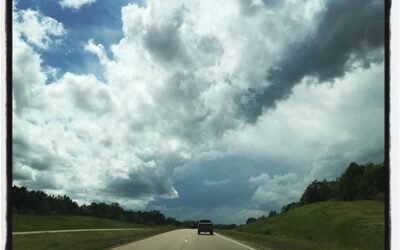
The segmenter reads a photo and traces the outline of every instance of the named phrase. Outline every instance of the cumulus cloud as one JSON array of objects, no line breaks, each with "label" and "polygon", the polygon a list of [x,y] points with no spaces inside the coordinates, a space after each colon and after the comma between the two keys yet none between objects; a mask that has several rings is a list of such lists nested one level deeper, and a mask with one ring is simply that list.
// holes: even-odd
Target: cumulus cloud
[{"label": "cumulus cloud", "polygon": [[267,80],[271,84],[265,88],[250,88],[244,97],[239,98],[243,113],[249,121],[255,121],[262,113],[264,108],[274,107],[277,101],[289,97],[292,91],[293,86],[299,83],[303,77],[308,76],[316,77],[320,81],[332,80],[338,77],[342,77],[348,69],[348,59],[354,60],[358,59],[362,61],[364,67],[368,67],[373,62],[381,62],[383,58],[381,50],[384,42],[384,1],[369,0],[349,1],[328,1],[326,8],[321,14],[318,29],[302,41],[298,41],[281,56],[277,63],[268,68]]},{"label": "cumulus cloud", "polygon": [[39,11],[27,10],[17,10],[14,6],[13,13],[13,61],[14,65],[13,70],[13,100],[15,103],[14,107],[18,113],[26,106],[31,104],[29,101],[34,95],[37,88],[46,83],[47,76],[42,68],[42,60],[39,54],[35,52],[35,48],[44,49],[48,49],[50,45],[58,42],[66,33],[65,29],[61,23],[52,18],[44,16]]},{"label": "cumulus cloud", "polygon": [[80,9],[83,5],[88,5],[95,2],[97,0],[62,0],[60,3],[60,5],[64,8]]},{"label": "cumulus cloud", "polygon": [[[65,110],[68,106],[72,110],[78,110],[89,114],[93,114],[100,116],[112,111],[114,107],[114,102],[108,86],[101,82],[93,75],[75,75],[71,73],[66,73],[64,76],[46,88],[42,92],[44,101],[43,106],[48,105],[45,100],[54,99],[53,104],[63,105]],[[51,107],[47,106],[47,112],[55,116],[57,116],[59,112],[57,105]],[[65,112],[59,116],[67,115],[67,112]]]},{"label": "cumulus cloud", "polygon": [[274,208],[279,207],[288,203],[289,202],[297,200],[302,193],[302,191],[305,187],[306,183],[300,180],[298,176],[292,173],[287,174],[283,175],[276,175],[272,177],[265,173],[255,177],[250,177],[249,182],[252,186],[256,186],[257,188],[252,197],[251,200],[257,204],[261,204],[270,208]]},{"label": "cumulus cloud", "polygon": [[100,44],[96,45],[93,40],[94,39],[90,39],[85,47],[85,50],[94,54],[99,58],[101,64],[105,65],[106,64],[110,61],[109,60],[107,56],[107,54],[103,45]]},{"label": "cumulus cloud", "polygon": [[312,170],[313,166],[321,164],[325,167],[325,177],[335,177],[343,169],[331,168],[325,163],[330,162],[335,166],[342,165],[343,167],[352,161],[383,161],[384,135],[384,108],[383,104],[384,98],[384,70],[382,64],[374,64],[368,69],[359,68],[353,72],[347,73],[343,79],[338,79],[333,83],[311,84],[306,80],[295,87],[290,98],[284,101],[274,110],[263,115],[256,125],[248,125],[240,129],[228,133],[224,138],[226,144],[232,146],[235,151],[246,153],[256,158],[263,157],[270,159],[275,159],[287,165],[293,165],[296,169],[307,172]]},{"label": "cumulus cloud", "polygon": [[13,29],[17,36],[19,36],[24,39],[29,43],[34,45],[40,48],[46,49],[53,43],[59,41],[54,39],[55,38],[65,35],[66,32],[63,26],[64,25],[51,17],[43,16],[40,12],[29,9],[25,10],[14,11],[13,19],[15,24],[14,29]]},{"label": "cumulus cloud", "polygon": [[[381,41],[363,33],[353,36],[345,28],[349,13],[340,11],[350,3],[317,0],[309,1],[176,1],[147,1],[142,7],[132,3],[122,7],[121,14],[123,36],[119,42],[108,47],[91,38],[82,49],[97,56],[104,71],[101,79],[94,75],[67,72],[58,78],[45,65],[39,53],[67,34],[61,23],[30,10],[18,11],[14,22],[14,75],[13,82],[14,108],[13,144],[14,180],[18,184],[47,189],[52,192],[65,193],[80,202],[103,201],[116,201],[130,208],[143,208],[147,205],[165,208],[167,214],[178,216],[184,211],[191,215],[201,217],[211,213],[225,221],[243,221],[243,216],[261,214],[297,197],[309,179],[324,177],[335,177],[349,161],[381,161],[383,156],[383,65],[379,63],[382,52]],[[355,20],[379,19],[378,5],[364,3]],[[269,100],[260,99],[264,90],[269,91],[278,79],[289,91],[279,92]],[[30,37],[25,27],[30,19],[35,20],[43,32]],[[322,29],[330,25],[335,12],[344,16],[333,29]],[[79,8],[84,1],[63,1],[65,7]],[[274,109],[263,112],[262,107],[283,99]],[[379,21],[368,26],[379,36]],[[338,38],[346,38],[337,49],[332,42]],[[326,59],[330,53],[341,54],[331,62]],[[276,73],[278,68],[287,71],[287,76]],[[355,29],[362,23],[357,21],[349,30]],[[312,44],[317,50],[308,49],[304,44]],[[213,209],[199,211],[206,204]],[[234,220],[226,216],[232,212]]]}]

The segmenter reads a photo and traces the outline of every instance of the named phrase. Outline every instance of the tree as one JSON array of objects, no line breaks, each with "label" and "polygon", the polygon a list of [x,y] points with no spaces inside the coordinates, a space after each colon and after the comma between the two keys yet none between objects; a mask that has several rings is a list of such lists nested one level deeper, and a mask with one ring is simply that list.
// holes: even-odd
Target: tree
[{"label": "tree", "polygon": [[78,204],[76,202],[72,201],[72,199],[65,195],[62,198],[62,200],[64,204],[66,212],[66,214],[78,214],[79,208]]},{"label": "tree", "polygon": [[247,219],[246,224],[249,224],[254,222],[258,220],[257,219],[253,217],[251,217]]},{"label": "tree", "polygon": [[118,203],[111,203],[111,205],[109,207],[109,213],[108,217],[115,220],[121,220],[123,217],[124,212],[123,210]]},{"label": "tree", "polygon": [[290,203],[282,207],[281,210],[282,213],[289,211],[289,210],[294,208],[297,207],[297,203],[293,202]]},{"label": "tree", "polygon": [[300,199],[300,204],[303,205],[321,201],[324,201],[332,199],[337,199],[338,197],[338,191],[337,185],[338,185],[336,181],[330,181],[324,180],[322,181],[314,180],[306,189]]},{"label": "tree", "polygon": [[132,222],[130,223],[134,222],[135,217],[134,216],[134,212],[130,210],[126,212],[126,221],[128,222]]},{"label": "tree", "polygon": [[273,210],[272,209],[269,213],[268,218],[270,218],[278,214],[277,213],[277,212]]},{"label": "tree", "polygon": [[28,205],[28,190],[24,187],[18,187],[14,185],[12,188],[12,202],[13,206],[19,214],[20,213],[27,213],[29,209],[27,205]]},{"label": "tree", "polygon": [[105,203],[97,203],[94,202],[89,205],[90,215],[95,216],[93,217],[108,218],[108,205]]},{"label": "tree", "polygon": [[41,191],[30,191],[28,194],[28,199],[27,199],[29,210],[35,212],[36,214],[40,214],[42,215],[47,214],[50,212],[50,208],[48,203],[47,200],[47,194]]},{"label": "tree", "polygon": [[358,185],[357,185],[360,198],[363,199],[375,199],[379,193],[384,193],[385,189],[385,185],[384,180],[385,182],[384,168],[382,164],[374,164],[370,163],[365,166],[365,170],[359,181]]},{"label": "tree", "polygon": [[339,182],[340,194],[342,199],[345,200],[353,200],[360,199],[363,197],[362,196],[359,191],[359,186],[361,178],[365,171],[365,170],[364,166],[358,164],[353,162],[349,166],[341,176],[340,175]]}]

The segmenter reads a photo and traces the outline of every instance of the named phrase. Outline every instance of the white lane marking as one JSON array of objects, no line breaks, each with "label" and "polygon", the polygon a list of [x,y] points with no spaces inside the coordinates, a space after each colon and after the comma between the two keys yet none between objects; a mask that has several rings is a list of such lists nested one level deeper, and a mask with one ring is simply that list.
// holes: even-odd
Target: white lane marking
[{"label": "white lane marking", "polygon": [[185,248],[185,247],[188,241],[188,236],[186,236],[186,239],[185,239],[183,244],[181,248],[179,249],[182,250]]},{"label": "white lane marking", "polygon": [[231,241],[247,248],[251,250],[257,250],[253,248],[243,244],[234,240],[224,236],[220,234],[216,234],[215,232],[216,235]]}]

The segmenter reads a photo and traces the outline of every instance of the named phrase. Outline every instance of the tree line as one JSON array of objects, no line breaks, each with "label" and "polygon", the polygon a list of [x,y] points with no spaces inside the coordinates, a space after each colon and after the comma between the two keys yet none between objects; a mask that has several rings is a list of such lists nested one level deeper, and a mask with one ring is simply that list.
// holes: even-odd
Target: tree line
[{"label": "tree line", "polygon": [[[376,164],[370,163],[363,165],[352,162],[347,168],[336,180],[327,181],[326,179],[322,180],[315,180],[309,184],[299,200],[296,202],[294,201],[287,204],[282,207],[280,212],[283,213],[288,211],[294,208],[313,203],[322,201],[335,200],[345,201],[360,200],[375,200],[384,201],[385,195],[385,173],[386,169],[383,164]],[[273,217],[279,213],[276,211],[270,211],[268,217]],[[258,219],[252,217],[247,220],[247,224],[252,223]]]},{"label": "tree line", "polygon": [[108,204],[103,202],[99,203],[93,202],[89,205],[79,205],[69,197],[65,195],[49,195],[42,191],[29,190],[25,187],[19,187],[14,185],[12,188],[12,200],[13,212],[20,214],[28,214],[47,215],[51,214],[66,215],[76,215],[89,216],[124,221],[147,225],[180,225],[182,223],[171,217],[167,217],[158,210],[144,211],[139,211],[125,210],[117,203]]}]

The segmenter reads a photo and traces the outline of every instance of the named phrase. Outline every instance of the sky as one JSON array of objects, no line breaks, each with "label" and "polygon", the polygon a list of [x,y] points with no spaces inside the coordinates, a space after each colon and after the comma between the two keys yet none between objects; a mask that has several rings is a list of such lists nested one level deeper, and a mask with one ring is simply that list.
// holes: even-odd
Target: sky
[{"label": "sky", "polygon": [[141,210],[157,209],[180,220],[212,219],[216,223],[244,223],[248,217],[259,217],[299,199],[307,185],[316,179],[335,179],[351,163],[381,163],[384,155],[384,0],[185,0],[158,1],[154,0],[16,0],[13,6],[13,184],[53,194],[66,194],[81,205],[96,202],[117,202],[126,209]]}]

